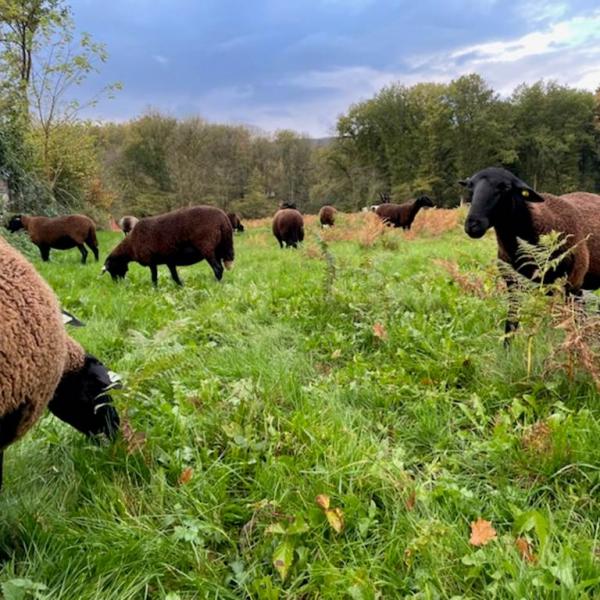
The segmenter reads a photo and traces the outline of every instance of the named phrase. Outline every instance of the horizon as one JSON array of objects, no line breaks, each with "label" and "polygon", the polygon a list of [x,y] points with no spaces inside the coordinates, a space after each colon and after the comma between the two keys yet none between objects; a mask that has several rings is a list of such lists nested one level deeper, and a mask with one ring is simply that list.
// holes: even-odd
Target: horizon
[{"label": "horizon", "polygon": [[338,117],[354,103],[371,98],[384,86],[394,83],[411,85],[422,82],[447,82],[466,73],[479,73],[501,96],[508,96],[517,85],[543,79],[593,91],[600,86],[600,10],[595,2],[584,0],[566,2],[521,0],[506,6],[493,0],[481,2],[452,0],[442,6],[428,0],[416,6],[403,0],[315,0],[309,3],[262,0],[251,5],[231,0],[212,0],[198,5],[188,0],[125,0],[107,10],[95,0],[72,0],[72,8],[77,30],[89,32],[97,42],[105,44],[110,57],[99,73],[85,81],[80,93],[91,96],[104,85],[118,80],[124,85],[113,100],[105,99],[84,114],[100,121],[128,121],[152,109],[180,118],[198,116],[208,121],[245,125],[267,132],[290,128],[312,138],[331,137]]}]

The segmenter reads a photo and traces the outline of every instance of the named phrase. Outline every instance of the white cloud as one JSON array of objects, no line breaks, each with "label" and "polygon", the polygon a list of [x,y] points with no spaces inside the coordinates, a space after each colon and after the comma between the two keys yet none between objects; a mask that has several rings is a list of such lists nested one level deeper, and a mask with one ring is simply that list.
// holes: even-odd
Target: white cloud
[{"label": "white cloud", "polygon": [[153,59],[158,63],[163,66],[165,66],[169,64],[169,59],[166,57],[162,55],[153,55]]}]

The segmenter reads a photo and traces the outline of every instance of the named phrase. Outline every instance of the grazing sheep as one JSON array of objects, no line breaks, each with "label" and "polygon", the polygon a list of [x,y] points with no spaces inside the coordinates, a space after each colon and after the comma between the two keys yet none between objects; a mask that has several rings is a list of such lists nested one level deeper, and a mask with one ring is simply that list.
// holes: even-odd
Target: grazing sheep
[{"label": "grazing sheep", "polygon": [[401,227],[406,230],[410,228],[417,214],[422,207],[433,207],[434,205],[431,199],[427,196],[423,195],[414,200],[401,204],[389,203],[389,202],[375,206],[374,211],[382,220],[396,228]]},{"label": "grazing sheep", "polygon": [[[481,238],[490,227],[495,229],[498,247],[498,258],[511,266],[520,274],[533,281],[539,281],[537,269],[530,259],[519,252],[518,238],[534,245],[538,244],[541,235],[556,231],[562,234],[563,245],[558,254],[572,250],[558,266],[545,275],[544,283],[550,283],[563,276],[567,277],[567,291],[579,296],[582,290],[594,290],[600,288],[600,196],[579,192],[558,197],[550,194],[539,194],[527,184],[505,169],[492,167],[481,170],[468,179],[460,182],[467,189],[470,207],[465,224],[465,231],[472,238]],[[518,325],[515,314],[515,299],[511,299],[505,327],[505,334],[513,333]],[[517,280],[509,274],[503,275],[510,293]]]},{"label": "grazing sheep", "polygon": [[217,280],[222,280],[223,264],[227,269],[231,268],[234,259],[233,232],[231,224],[226,214],[220,209],[209,206],[198,206],[180,209],[162,215],[141,219],[130,234],[114,249],[106,259],[103,271],[108,271],[114,280],[125,277],[129,262],[134,261],[150,268],[153,285],[157,285],[157,265],[166,264],[175,283],[182,286],[176,267],[194,264],[205,259],[212,268]]},{"label": "grazing sheep", "polygon": [[297,248],[297,244],[303,241],[304,237],[304,223],[302,215],[298,210],[290,208],[284,208],[277,211],[273,220],[273,233],[282,249],[284,246]]},{"label": "grazing sheep", "polygon": [[130,234],[134,227],[138,223],[139,219],[133,216],[125,216],[120,219],[118,223],[119,227],[123,232],[126,235]]},{"label": "grazing sheep", "polygon": [[228,217],[232,226],[233,230],[242,233],[245,229],[239,217],[236,213],[227,213],[227,217]]},{"label": "grazing sheep", "polygon": [[324,205],[319,212],[319,219],[322,226],[332,226],[335,224],[335,220],[337,211],[334,206],[328,205]]},{"label": "grazing sheep", "polygon": [[86,353],[80,345],[67,335],[55,295],[29,262],[13,248],[0,238],[0,479],[0,487],[2,479],[2,462],[4,449],[26,433],[40,417],[46,407],[59,418],[87,435],[104,434],[112,438],[118,429],[119,418],[106,391],[111,387],[110,376],[103,365],[94,357]]},{"label": "grazing sheep", "polygon": [[88,254],[85,244],[91,249],[97,262],[99,258],[95,224],[90,218],[84,215],[78,214],[52,218],[20,215],[13,216],[5,227],[13,233],[24,228],[29,234],[31,241],[38,246],[43,261],[49,261],[50,249],[64,250],[78,247],[82,257],[81,262],[85,265]]}]

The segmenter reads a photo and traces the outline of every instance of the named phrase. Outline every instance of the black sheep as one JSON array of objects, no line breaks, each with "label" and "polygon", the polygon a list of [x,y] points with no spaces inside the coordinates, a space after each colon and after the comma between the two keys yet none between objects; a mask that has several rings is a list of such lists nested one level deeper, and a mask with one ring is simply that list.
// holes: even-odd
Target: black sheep
[{"label": "black sheep", "polygon": [[290,208],[284,208],[277,211],[273,220],[273,233],[282,249],[284,246],[297,248],[297,244],[303,241],[304,237],[304,223],[302,215],[298,210]]}]

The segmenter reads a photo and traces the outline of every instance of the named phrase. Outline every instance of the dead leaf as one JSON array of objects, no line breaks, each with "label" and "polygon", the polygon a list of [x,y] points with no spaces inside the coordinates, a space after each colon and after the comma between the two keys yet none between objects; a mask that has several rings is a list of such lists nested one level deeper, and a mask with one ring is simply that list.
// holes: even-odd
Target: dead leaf
[{"label": "dead leaf", "polygon": [[340,349],[337,349],[333,351],[331,355],[331,358],[336,359],[340,357],[342,353]]},{"label": "dead leaf", "polygon": [[386,330],[383,324],[378,322],[373,325],[373,332],[374,336],[378,338],[383,340],[387,339],[388,335]]},{"label": "dead leaf", "polygon": [[129,422],[128,419],[124,418],[122,424],[121,429],[124,441],[125,441],[127,449],[127,453],[131,455],[137,451],[141,450],[145,443],[146,437],[144,433],[135,431]]},{"label": "dead leaf", "polygon": [[527,539],[522,537],[518,537],[515,541],[516,546],[519,553],[524,560],[530,563],[534,563],[538,560],[532,549],[531,545]]},{"label": "dead leaf", "polygon": [[414,510],[415,505],[416,501],[416,492],[413,490],[407,499],[405,505],[406,503],[406,509],[410,511]]},{"label": "dead leaf", "polygon": [[184,485],[188,483],[192,479],[193,475],[194,472],[192,467],[186,467],[182,472],[179,477],[178,481],[180,485]]},{"label": "dead leaf", "polygon": [[343,513],[341,509],[336,507],[337,508],[329,509],[325,510],[325,514],[327,519],[329,523],[332,528],[337,533],[341,533],[344,527],[344,520]]},{"label": "dead leaf", "polygon": [[324,494],[319,494],[316,498],[316,502],[318,506],[325,510],[329,509],[330,503],[330,497]]},{"label": "dead leaf", "polygon": [[482,546],[497,538],[496,530],[492,526],[491,522],[480,518],[476,521],[471,523],[471,530],[470,543],[475,546]]}]

